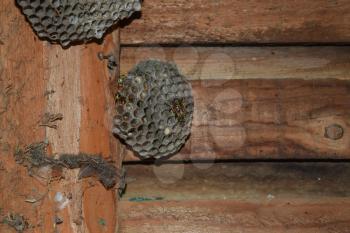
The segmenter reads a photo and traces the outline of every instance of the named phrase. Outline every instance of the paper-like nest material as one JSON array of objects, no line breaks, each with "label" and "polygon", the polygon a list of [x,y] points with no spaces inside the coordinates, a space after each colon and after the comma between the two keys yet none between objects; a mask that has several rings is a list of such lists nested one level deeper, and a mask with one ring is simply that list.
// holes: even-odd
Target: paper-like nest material
[{"label": "paper-like nest material", "polygon": [[73,42],[85,42],[94,39],[98,39],[102,38],[107,29],[122,19],[129,17],[136,11],[141,11],[141,0],[16,0],[17,4],[21,7],[23,13],[39,37],[50,41],[59,43],[63,46],[67,46]]},{"label": "paper-like nest material", "polygon": [[117,113],[114,120],[114,132],[142,158],[162,158],[176,153],[183,145],[190,134],[194,105],[191,89],[191,85],[187,81],[184,76],[180,74],[176,66],[170,63],[153,60],[140,62],[121,82],[121,87],[117,96]]}]

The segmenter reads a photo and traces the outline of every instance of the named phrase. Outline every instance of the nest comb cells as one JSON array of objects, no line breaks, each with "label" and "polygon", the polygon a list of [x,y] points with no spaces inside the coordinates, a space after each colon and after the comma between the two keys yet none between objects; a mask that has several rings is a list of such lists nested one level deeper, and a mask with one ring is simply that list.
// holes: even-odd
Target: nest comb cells
[{"label": "nest comb cells", "polygon": [[23,13],[39,37],[53,42],[60,43],[63,47],[67,46],[73,42],[85,42],[94,39],[98,39],[102,38],[107,29],[119,21],[130,16],[136,11],[141,11],[141,0],[16,0],[17,4],[21,7]]},{"label": "nest comb cells", "polygon": [[174,154],[183,146],[190,133],[194,104],[191,90],[191,86],[186,80],[184,76],[180,74],[176,66],[170,63],[154,60],[148,60],[141,62],[132,69],[126,77],[121,77],[118,81],[119,85],[118,92],[116,96],[116,115],[114,119],[114,125],[113,132],[119,136],[125,143],[143,159],[150,158],[163,158]]}]

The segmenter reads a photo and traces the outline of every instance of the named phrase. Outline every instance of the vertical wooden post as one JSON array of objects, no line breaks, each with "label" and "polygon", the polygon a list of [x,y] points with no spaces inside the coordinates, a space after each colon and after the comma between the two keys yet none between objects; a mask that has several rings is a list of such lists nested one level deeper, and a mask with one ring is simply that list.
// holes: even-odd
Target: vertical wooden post
[{"label": "vertical wooden post", "polygon": [[[45,99],[46,81],[44,78],[43,51],[43,43],[36,37],[20,12],[16,7],[13,0],[4,0],[0,2],[0,191],[0,215],[1,221],[7,214],[14,213],[18,213],[23,215],[29,223],[35,226],[31,231],[36,233],[43,232],[53,232],[44,228],[42,218],[44,214],[50,212],[52,208],[51,202],[46,201],[34,203],[26,202],[27,199],[37,199],[45,196],[47,188],[40,180],[29,176],[26,169],[16,164],[13,155],[17,146],[27,145],[36,141],[41,141],[45,139],[45,129],[39,126],[38,122],[45,111],[46,97]],[[10,232],[10,227],[5,224],[0,224],[0,232]]]},{"label": "vertical wooden post", "polygon": [[[64,50],[58,46],[46,45],[45,50],[47,57],[47,76],[50,89],[56,90],[54,94],[49,98],[47,109],[52,113],[63,113],[63,119],[58,130],[47,129],[48,140],[53,142],[53,153],[74,153],[83,152],[93,154],[100,154],[106,158],[112,158],[119,163],[116,140],[111,133],[111,128],[113,112],[113,97],[109,84],[118,72],[107,70],[107,61],[101,61],[98,56],[99,53],[115,56],[118,61],[118,41],[119,34],[117,32],[107,36],[102,45],[90,44],[74,47]],[[65,178],[65,182],[58,182],[56,192],[60,189],[71,194],[72,200],[66,211],[65,215],[69,220],[64,228],[66,232],[114,232],[116,225],[116,199],[114,190],[107,191],[99,182],[77,182],[77,171],[69,171]]]},{"label": "vertical wooden post", "polygon": [[[37,177],[30,177],[26,169],[16,164],[13,157],[16,146],[22,146],[41,141],[49,141],[51,154],[82,152],[101,155],[106,158],[112,158],[119,167],[120,163],[117,141],[111,133],[111,129],[114,105],[113,96],[110,87],[111,80],[118,75],[118,70],[111,72],[107,69],[107,61],[101,61],[98,57],[99,52],[109,55],[114,55],[117,63],[119,63],[119,32],[115,31],[106,36],[102,44],[92,43],[75,46],[65,49],[38,39],[12,0],[5,0],[0,3],[0,17],[1,21],[0,38],[0,131],[0,190],[8,190],[2,193],[0,200],[1,216],[13,212],[22,214],[32,226],[31,232],[54,232],[56,228],[62,233],[83,233],[115,232],[117,228],[117,204],[115,190],[107,190],[95,179],[77,180],[77,170],[65,170],[62,179],[46,181]],[[56,122],[57,129],[40,126],[40,121],[45,113],[54,114],[62,113],[63,119]],[[0,232],[7,232],[9,227],[0,223]],[[64,221],[60,224],[56,224],[54,219],[58,216]],[[67,203],[56,202],[60,194]]]}]

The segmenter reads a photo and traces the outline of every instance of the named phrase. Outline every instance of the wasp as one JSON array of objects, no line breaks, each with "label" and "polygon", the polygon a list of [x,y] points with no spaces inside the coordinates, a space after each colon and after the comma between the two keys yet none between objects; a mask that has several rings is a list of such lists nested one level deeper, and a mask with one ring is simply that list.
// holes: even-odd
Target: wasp
[{"label": "wasp", "polygon": [[173,100],[169,106],[170,106],[170,111],[174,113],[176,120],[182,124],[186,123],[185,122],[186,112],[186,106],[185,99],[183,98],[177,98]]},{"label": "wasp", "polygon": [[124,87],[124,82],[127,76],[125,75],[119,75],[121,76],[117,79],[118,89],[120,89]]},{"label": "wasp", "polygon": [[97,55],[98,57],[101,61],[103,60],[107,60],[107,67],[110,71],[114,71],[117,67],[117,63],[114,55],[105,55],[101,52],[100,51]]},{"label": "wasp", "polygon": [[119,104],[124,105],[126,103],[126,99],[125,96],[122,95],[118,92],[115,96],[115,102]]}]

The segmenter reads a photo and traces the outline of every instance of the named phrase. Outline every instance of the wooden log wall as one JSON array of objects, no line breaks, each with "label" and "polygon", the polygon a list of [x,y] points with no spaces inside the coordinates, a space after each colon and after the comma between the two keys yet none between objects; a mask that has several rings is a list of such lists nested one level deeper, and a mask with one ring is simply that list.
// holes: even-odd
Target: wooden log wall
[{"label": "wooden log wall", "polygon": [[[350,49],[346,46],[286,46],[300,44],[345,44],[349,42],[350,28],[346,19],[350,18],[350,3],[346,1],[274,1],[264,2],[252,0],[243,2],[220,0],[211,2],[200,0],[190,1],[178,0],[174,2],[152,0],[144,2],[142,14],[121,30],[121,73],[125,74],[141,60],[152,58],[175,62],[181,70],[191,81],[194,87],[195,107],[195,115],[191,137],[181,152],[169,159],[178,160],[246,159],[340,159],[349,158],[349,142],[347,132],[349,114],[347,101],[350,71]],[[341,138],[331,139],[326,130],[341,134]],[[139,160],[129,150],[125,161]],[[263,44],[266,46],[238,46],[243,44]],[[335,81],[330,79],[340,79],[344,81]],[[275,46],[283,43],[285,46]],[[211,96],[210,102],[207,96]]]},{"label": "wooden log wall", "polygon": [[[181,152],[170,159],[177,160],[252,159],[349,159],[349,99],[350,52],[348,47],[341,46],[350,42],[350,2],[346,0],[294,1],[232,1],[228,0],[208,1],[201,0],[185,1],[148,0],[143,2],[143,11],[136,19],[125,21],[121,33],[121,72],[125,73],[140,60],[146,58],[158,58],[176,62],[193,85],[196,109],[191,138]],[[238,224],[227,221],[240,222],[247,217],[252,223],[245,226],[254,233],[262,228],[255,223],[265,219],[253,218],[258,213],[264,213],[277,223],[260,232],[287,231],[291,219],[295,223],[291,232],[326,232],[333,229],[340,232],[348,231],[348,191],[339,189],[314,205],[307,200],[297,201],[289,208],[287,202],[279,200],[263,206],[252,203],[199,200],[180,203],[174,199],[167,202],[139,203],[117,202],[114,189],[107,191],[95,179],[77,180],[77,171],[66,171],[52,180],[48,170],[40,170],[38,175],[29,176],[27,169],[15,163],[13,155],[16,148],[40,141],[50,142],[50,154],[82,152],[100,154],[107,158],[113,158],[118,167],[121,163],[121,156],[126,156],[125,162],[139,160],[130,151],[126,152],[110,133],[113,111],[113,98],[109,88],[111,77],[116,75],[108,70],[106,62],[98,59],[97,53],[114,54],[119,64],[119,35],[116,31],[107,35],[103,43],[79,45],[65,49],[38,39],[12,0],[1,0],[0,8],[0,218],[12,213],[22,214],[30,224],[29,232],[95,233],[104,232],[161,232],[182,231],[214,232],[221,229],[227,232]],[[57,129],[41,125],[44,114],[62,114],[63,119],[53,122]],[[153,228],[142,228],[158,221],[163,217],[168,225],[175,224],[180,218],[180,224],[171,229],[155,224]],[[319,45],[310,47],[278,47],[272,44],[303,44]],[[203,221],[203,217],[216,215],[222,211],[226,216],[217,220]],[[12,232],[12,228],[5,224],[0,224],[0,232]],[[241,44],[269,44],[270,47],[246,47]],[[282,207],[288,206],[279,218],[272,217]],[[136,217],[141,213],[158,218],[145,219]],[[119,229],[117,210],[119,205],[122,225]],[[290,218],[312,212],[310,218]],[[64,205],[54,200],[62,193]],[[198,221],[193,224],[185,219],[192,216]],[[64,221],[60,224],[55,223],[56,216]],[[247,210],[233,215],[239,209]],[[325,220],[324,213],[331,217]],[[323,44],[332,46],[318,47]]]},{"label": "wooden log wall", "polygon": [[130,181],[128,191],[120,203],[119,215],[121,220],[120,227],[123,233],[176,232],[231,233],[236,232],[263,233],[278,232],[298,233],[302,232],[311,233],[348,232],[350,227],[349,176],[349,163],[226,163],[210,164],[206,163],[182,164],[178,163],[152,166],[132,165],[126,166]]},{"label": "wooden log wall", "polygon": [[[10,226],[1,222],[8,214],[17,213],[23,216],[30,225],[26,232],[41,233],[45,232],[80,233],[117,232],[117,197],[114,189],[108,191],[95,179],[77,180],[77,170],[66,170],[61,174],[53,174],[49,171],[41,169],[30,176],[27,169],[15,163],[14,154],[16,148],[42,141],[49,142],[51,155],[63,153],[77,153],[82,152],[101,155],[107,158],[112,158],[119,167],[121,162],[119,147],[110,130],[114,106],[114,101],[109,86],[112,75],[108,70],[106,61],[100,61],[97,55],[100,52],[117,56],[117,63],[119,52],[119,35],[117,31],[107,36],[102,44],[91,43],[63,49],[58,45],[52,45],[38,39],[13,0],[0,1],[0,141],[0,213],[1,217],[0,232],[15,232]],[[51,122],[43,122],[44,116],[60,114],[63,119]],[[63,222],[56,225],[58,217]]]},{"label": "wooden log wall", "polygon": [[[174,48],[168,47],[126,47],[122,49],[121,60],[121,72],[125,73],[141,60],[149,58],[158,59],[165,59],[176,63],[184,74],[191,80],[195,102],[195,109],[191,135],[184,148],[177,154],[169,159],[178,160],[250,159],[345,159],[350,158],[350,140],[349,136],[350,100],[350,49],[346,47],[311,47],[183,47]],[[130,161],[139,159],[129,151],[126,160]],[[340,135],[329,135],[331,131]]]},{"label": "wooden log wall", "polygon": [[121,73],[126,74],[134,65],[143,60],[148,59],[157,59],[166,60],[176,63],[182,72],[190,80],[220,80],[243,79],[303,79],[307,80],[330,79],[349,79],[350,73],[350,48],[347,46],[248,46],[186,46],[149,46],[145,47],[139,46],[123,46],[121,52]]},{"label": "wooden log wall", "polygon": [[[175,62],[192,84],[195,103],[195,110],[191,136],[182,150],[168,160],[152,165],[140,165],[139,159],[129,150],[125,158],[128,175],[128,191],[119,204],[120,228],[123,233],[144,232],[312,232],[349,232],[349,213],[346,209],[349,205],[348,174],[348,163],[256,163],[257,160],[327,160],[350,159],[349,119],[350,71],[350,51],[348,45],[350,41],[349,21],[350,17],[350,1],[319,1],[235,1],[224,0],[212,1],[196,0],[192,1],[178,0],[173,1],[149,0],[144,1],[142,14],[121,30],[121,73],[125,74],[141,60],[152,58]],[[248,159],[255,163],[236,162]],[[192,161],[186,165],[182,161]]]},{"label": "wooden log wall", "polygon": [[214,1],[198,0],[176,0],[172,1],[162,0],[145,0],[143,4],[143,8],[138,20],[134,20],[122,30],[121,39],[122,44],[199,44],[216,43],[220,44],[243,43],[348,43],[350,39],[350,2],[346,0],[320,0],[316,1],[306,0],[297,0],[293,1],[285,0],[260,1],[256,0],[243,1],[235,0],[218,0]]}]

